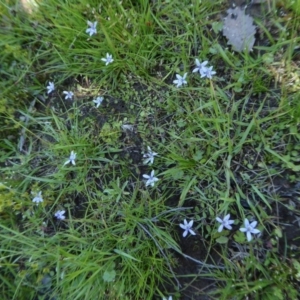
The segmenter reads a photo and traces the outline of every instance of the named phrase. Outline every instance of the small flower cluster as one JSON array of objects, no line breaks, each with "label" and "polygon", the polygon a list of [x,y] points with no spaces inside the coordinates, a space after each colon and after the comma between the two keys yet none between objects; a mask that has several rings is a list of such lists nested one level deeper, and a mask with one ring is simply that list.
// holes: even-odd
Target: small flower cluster
[{"label": "small flower cluster", "polygon": [[[32,202],[36,203],[38,206],[38,204],[43,202],[44,201],[42,196],[42,192],[40,190],[38,193],[37,192],[35,196],[32,201]],[[65,218],[64,213],[65,215],[65,210],[59,210],[53,215],[59,220],[64,220]]]},{"label": "small flower cluster", "polygon": [[[212,79],[212,76],[216,74],[216,72],[212,70],[213,68],[212,66],[208,67],[207,68],[208,61],[205,61],[201,63],[198,59],[195,60],[196,68],[191,72],[195,73],[197,73],[196,72],[200,74],[201,78],[205,78]],[[188,73],[184,73],[184,75],[182,76],[178,74],[176,74],[176,78],[178,78],[172,82],[177,86],[175,87],[180,87],[183,85],[187,84],[187,82],[186,78]]]},{"label": "small flower cluster", "polygon": [[[95,34],[97,34],[97,30],[96,28],[97,24],[97,20],[96,22],[87,21],[87,23],[89,27],[89,28],[86,29],[86,33],[90,35],[91,36]],[[111,54],[107,53],[106,54],[106,58],[104,58],[100,59],[106,63],[106,65],[107,65],[113,62],[114,61]]]},{"label": "small flower cluster", "polygon": [[[147,148],[148,152],[146,153],[144,153],[143,158],[145,158],[146,159],[142,162],[145,164],[149,164],[149,165],[153,164],[154,160],[154,157],[158,155],[158,153],[152,151],[150,147],[148,146]],[[155,183],[155,182],[159,180],[158,178],[154,176],[154,170],[152,170],[150,174],[151,175],[148,175],[144,174],[143,177],[144,178],[146,179],[146,184],[145,182],[146,187],[150,185],[151,186],[153,187]]]},{"label": "small flower cluster", "polygon": [[196,68],[192,71],[193,73],[198,72],[200,74],[201,78],[203,78],[205,77],[209,79],[212,79],[212,76],[216,74],[216,72],[211,70],[214,68],[212,67],[206,67],[206,66],[208,63],[208,61],[205,61],[201,63],[200,62],[198,59],[195,60]]},{"label": "small flower cluster", "polygon": [[[257,234],[261,231],[255,228],[257,225],[257,221],[254,221],[250,223],[248,219],[247,218],[244,220],[244,224],[245,228],[240,228],[240,231],[246,233],[247,239],[250,242],[252,239],[252,235],[250,234]],[[222,219],[218,217],[215,219],[221,224],[218,229],[218,233],[222,231],[224,227],[228,229],[229,230],[233,229],[232,228],[231,224],[235,223],[234,222],[234,220],[230,220],[230,214],[228,214]]]},{"label": "small flower cluster", "polygon": [[[72,100],[74,93],[71,91],[63,91],[63,93],[65,96],[65,100],[69,100],[68,99]],[[55,89],[55,86],[53,82],[49,82],[47,87],[47,94],[48,94],[52,93]],[[104,100],[103,97],[98,96],[93,102],[95,103],[97,108],[101,105],[102,101]],[[110,57],[109,59],[113,61],[114,60]],[[102,60],[106,60],[104,57]]]},{"label": "small flower cluster", "polygon": [[[257,225],[257,221],[254,221],[250,223],[248,219],[244,219],[244,224],[245,228],[240,228],[240,231],[246,233],[247,239],[250,242],[252,239],[252,234],[257,234],[261,231],[255,228]],[[233,224],[235,220],[230,220],[230,214],[228,214],[222,219],[218,217],[215,219],[221,224],[218,229],[218,232],[222,232],[223,229],[226,228],[229,230],[233,229],[232,228],[231,224]],[[188,223],[186,219],[184,219],[184,223],[178,225],[184,230],[183,235],[183,237],[186,237],[189,232],[192,236],[197,234],[192,230],[193,223],[193,219],[189,222]]]},{"label": "small flower cluster", "polygon": [[[89,28],[86,29],[86,33],[90,36],[97,34],[97,28],[96,30],[97,25],[97,21],[93,22],[89,21],[87,21]],[[108,53],[106,53],[106,57],[101,59],[104,63],[105,61],[105,65],[107,65],[113,62],[114,60],[112,57],[112,55]],[[47,87],[47,94],[48,94],[52,93],[55,89],[55,87],[54,82],[49,82]],[[63,93],[65,96],[65,100],[69,100],[68,99],[72,100],[74,93],[71,91],[63,91]],[[96,104],[97,109],[100,105],[103,99],[103,97],[97,97],[96,100],[93,100]]]}]

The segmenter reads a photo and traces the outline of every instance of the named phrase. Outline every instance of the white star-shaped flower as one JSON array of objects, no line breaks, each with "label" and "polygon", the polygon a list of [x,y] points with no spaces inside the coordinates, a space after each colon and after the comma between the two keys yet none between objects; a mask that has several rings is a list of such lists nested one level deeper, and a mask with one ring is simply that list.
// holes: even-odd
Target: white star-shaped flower
[{"label": "white star-shaped flower", "polygon": [[43,193],[40,191],[39,191],[33,199],[32,202],[35,202],[37,204],[43,202],[43,199],[41,194]]},{"label": "white star-shaped flower", "polygon": [[196,235],[196,233],[191,229],[193,225],[193,220],[192,220],[189,222],[186,221],[186,219],[184,219],[184,224],[179,224],[180,227],[184,230],[183,235],[183,237],[186,237],[188,233],[193,234],[191,235]]},{"label": "white star-shaped flower", "polygon": [[157,156],[158,153],[152,152],[151,148],[148,146],[147,145],[148,152],[143,155],[144,158],[146,158],[143,162],[144,164],[148,164],[149,163],[150,165],[153,164],[154,160],[154,156]]},{"label": "white star-shaped flower", "polygon": [[86,33],[90,35],[91,37],[92,35],[97,33],[96,27],[97,25],[97,21],[93,23],[94,22],[87,21],[87,23],[89,27],[90,28],[86,29]]},{"label": "white star-shaped flower", "polygon": [[212,76],[216,74],[215,70],[214,72],[213,70],[212,72],[213,66],[209,67],[205,67],[200,70],[201,78],[206,77],[210,79],[212,79]]},{"label": "white star-shaped flower", "polygon": [[114,61],[111,54],[107,53],[106,54],[106,58],[104,58],[100,59],[106,63],[106,65],[107,65],[113,62]]},{"label": "white star-shaped flower", "polygon": [[98,97],[94,100],[92,101],[96,104],[96,108],[98,108],[101,104],[103,100],[103,97],[99,97],[101,96]]},{"label": "white star-shaped flower", "polygon": [[164,296],[162,300],[172,300],[172,296],[169,296],[168,299],[165,297]]},{"label": "white star-shaped flower", "polygon": [[221,232],[222,231],[224,227],[228,229],[229,230],[233,229],[232,228],[231,224],[235,223],[234,222],[233,220],[230,220],[230,214],[227,214],[223,219],[223,221],[221,218],[217,217],[216,219],[220,224],[221,222],[221,224],[218,229],[218,232]]},{"label": "white star-shaped flower", "polygon": [[205,66],[207,65],[208,61],[205,61],[201,63],[200,62],[198,59],[195,60],[196,68],[191,72],[196,73],[194,72],[199,72],[201,75],[200,71],[204,68],[206,68]]},{"label": "white star-shaped flower", "polygon": [[75,165],[76,153],[73,151],[72,150],[69,158],[64,164],[65,165],[71,163],[73,164],[71,165]]},{"label": "white star-shaped flower", "polygon": [[65,100],[69,99],[72,100],[73,94],[74,96],[73,92],[69,91],[63,91],[63,94],[67,95],[65,96]]},{"label": "white star-shaped flower", "polygon": [[172,82],[177,86],[175,87],[179,87],[185,84],[187,84],[186,77],[187,77],[187,73],[186,73],[182,76],[178,74],[176,74],[176,78],[178,78]]},{"label": "white star-shaped flower", "polygon": [[65,215],[65,210],[59,210],[53,215],[59,220],[64,220],[65,218],[64,213]]},{"label": "white star-shaped flower", "polygon": [[247,240],[250,242],[252,239],[252,235],[250,234],[256,234],[260,233],[260,230],[254,228],[257,226],[257,221],[252,221],[254,222],[249,223],[248,219],[246,219],[245,218],[244,223],[245,228],[240,228],[240,231],[245,232],[247,237]]},{"label": "white star-shaped flower", "polygon": [[46,86],[47,90],[47,94],[49,94],[55,90],[55,87],[53,82],[49,82],[47,88]]},{"label": "white star-shaped flower", "polygon": [[146,188],[149,184],[150,185],[153,187],[155,183],[155,182],[159,180],[158,178],[154,177],[154,171],[153,169],[150,175],[148,175],[144,174],[143,177],[148,180],[146,181],[145,185],[146,183]]}]

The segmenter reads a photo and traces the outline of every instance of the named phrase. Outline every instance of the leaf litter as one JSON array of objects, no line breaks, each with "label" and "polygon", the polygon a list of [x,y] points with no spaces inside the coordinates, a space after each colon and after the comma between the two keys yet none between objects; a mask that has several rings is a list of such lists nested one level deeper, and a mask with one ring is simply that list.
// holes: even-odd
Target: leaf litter
[{"label": "leaf litter", "polygon": [[223,35],[228,39],[227,43],[231,45],[233,49],[238,52],[247,51],[247,52],[251,51],[255,42],[255,38],[256,28],[253,24],[253,18],[250,16],[245,14],[245,10],[244,10],[239,7],[234,7],[236,8],[231,8],[227,10],[228,15],[225,19],[224,17]]}]

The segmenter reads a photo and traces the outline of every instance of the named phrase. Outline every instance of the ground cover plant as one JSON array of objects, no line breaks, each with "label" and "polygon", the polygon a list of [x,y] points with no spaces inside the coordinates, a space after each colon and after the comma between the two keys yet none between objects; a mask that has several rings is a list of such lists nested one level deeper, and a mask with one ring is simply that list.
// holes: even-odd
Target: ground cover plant
[{"label": "ground cover plant", "polygon": [[[299,1],[282,1],[168,0],[93,0],[63,1],[59,0],[19,1],[3,1],[0,5],[0,75],[0,135],[0,240],[0,286],[2,299],[267,299],[297,299],[300,279],[299,247],[300,207],[300,140]],[[243,25],[251,35],[251,43],[247,43]]]}]

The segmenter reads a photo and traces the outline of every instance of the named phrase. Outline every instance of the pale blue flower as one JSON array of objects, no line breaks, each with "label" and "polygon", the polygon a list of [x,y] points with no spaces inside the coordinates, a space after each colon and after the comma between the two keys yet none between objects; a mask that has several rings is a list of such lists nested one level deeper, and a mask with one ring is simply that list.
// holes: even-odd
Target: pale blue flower
[{"label": "pale blue flower", "polygon": [[145,185],[146,183],[146,188],[149,184],[150,185],[153,187],[155,183],[155,182],[159,180],[158,178],[154,177],[154,171],[153,169],[150,175],[148,175],[144,174],[143,177],[148,180],[146,181]]},{"label": "pale blue flower", "polygon": [[101,104],[103,100],[103,97],[98,97],[94,100],[92,101],[96,104],[96,108],[98,108]]},{"label": "pale blue flower", "polygon": [[53,215],[59,220],[64,220],[65,218],[64,213],[65,215],[65,210],[59,210]]},{"label": "pale blue flower", "polygon": [[89,27],[90,28],[86,29],[86,33],[90,35],[91,37],[92,35],[97,33],[96,27],[97,25],[97,21],[93,23],[94,22],[87,21],[87,23]]},{"label": "pale blue flower", "polygon": [[196,68],[191,72],[196,73],[194,72],[199,72],[200,75],[202,73],[200,73],[202,69],[206,68],[205,66],[207,65],[208,61],[205,61],[201,63],[200,62],[198,59],[195,60]]},{"label": "pale blue flower", "polygon": [[186,73],[182,76],[178,74],[176,74],[176,78],[178,78],[172,82],[177,86],[175,87],[180,87],[185,84],[187,84],[186,77],[187,77],[187,73]]},{"label": "pale blue flower", "polygon": [[106,58],[104,58],[100,59],[106,63],[106,65],[107,65],[113,62],[114,61],[111,54],[107,53],[106,54]]},{"label": "pale blue flower", "polygon": [[213,69],[213,67],[212,65],[211,67],[203,68],[200,70],[201,78],[206,77],[210,79],[212,79],[212,76],[216,74],[216,72],[211,70]]},{"label": "pale blue flower", "polygon": [[35,202],[37,204],[43,202],[43,199],[41,194],[43,193],[40,191],[39,191],[33,199],[32,202]]},{"label": "pale blue flower", "polygon": [[257,226],[257,221],[254,221],[250,223],[248,219],[246,219],[245,218],[244,223],[245,228],[240,228],[240,231],[246,233],[247,239],[250,242],[252,239],[252,235],[250,234],[256,234],[260,233],[260,230],[254,228]]},{"label": "pale blue flower", "polygon": [[75,165],[76,153],[73,151],[72,150],[69,158],[64,164],[65,165],[71,163],[73,164],[71,165]]},{"label": "pale blue flower", "polygon": [[186,219],[184,219],[184,224],[179,224],[180,227],[184,230],[183,235],[183,237],[186,237],[188,233],[193,234],[191,235],[196,235],[196,233],[191,229],[193,225],[193,220],[192,220],[189,222],[186,221]]},{"label": "pale blue flower", "polygon": [[47,88],[46,86],[47,90],[47,94],[49,94],[55,90],[55,87],[53,82],[49,82]]},{"label": "pale blue flower", "polygon": [[65,96],[65,100],[70,99],[71,101],[74,94],[73,92],[69,91],[63,91],[63,94],[67,95]]},{"label": "pale blue flower", "polygon": [[146,158],[143,162],[144,164],[148,164],[149,163],[150,165],[153,164],[154,160],[154,156],[157,156],[158,153],[152,152],[151,148],[148,146],[147,145],[148,152],[143,155],[144,158]]},{"label": "pale blue flower", "polygon": [[220,224],[221,222],[221,224],[218,229],[218,232],[221,232],[222,231],[224,227],[230,230],[232,229],[231,223],[232,224],[235,222],[232,220],[230,220],[230,214],[227,214],[223,219],[223,221],[221,218],[217,217],[216,219]]}]

